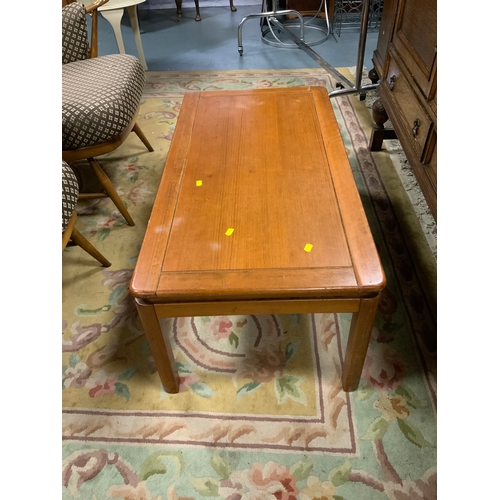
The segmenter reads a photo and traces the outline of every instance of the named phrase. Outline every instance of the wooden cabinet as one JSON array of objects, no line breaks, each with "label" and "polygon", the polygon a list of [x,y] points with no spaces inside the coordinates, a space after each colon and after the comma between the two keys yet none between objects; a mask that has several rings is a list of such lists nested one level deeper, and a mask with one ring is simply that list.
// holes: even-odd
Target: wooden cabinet
[{"label": "wooden cabinet", "polygon": [[385,0],[380,27],[377,48],[372,57],[376,74],[372,79],[380,79],[379,92],[380,102],[374,104],[374,119],[376,123],[372,136],[371,145],[372,150],[380,149],[383,138],[388,138],[392,136],[384,127],[384,123],[389,119],[402,146],[428,204],[430,210],[437,221],[437,4],[437,0]]}]

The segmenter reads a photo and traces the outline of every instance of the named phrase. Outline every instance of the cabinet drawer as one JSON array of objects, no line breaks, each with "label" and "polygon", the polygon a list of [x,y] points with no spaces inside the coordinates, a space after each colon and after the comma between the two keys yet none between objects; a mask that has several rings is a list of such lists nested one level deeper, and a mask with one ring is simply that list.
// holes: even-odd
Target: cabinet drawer
[{"label": "cabinet drawer", "polygon": [[[430,118],[418,101],[405,75],[400,68],[392,54],[389,59],[388,71],[384,83],[387,87],[389,97],[393,100],[395,105],[398,109],[398,114],[408,140],[412,145],[418,158],[421,159],[422,155],[432,122]],[[400,134],[401,130],[396,132]]]}]

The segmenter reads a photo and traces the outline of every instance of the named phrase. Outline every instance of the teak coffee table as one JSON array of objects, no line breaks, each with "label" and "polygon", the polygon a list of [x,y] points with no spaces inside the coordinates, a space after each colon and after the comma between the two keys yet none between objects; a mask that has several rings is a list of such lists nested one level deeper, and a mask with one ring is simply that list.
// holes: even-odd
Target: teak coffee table
[{"label": "teak coffee table", "polygon": [[173,139],[130,287],[164,388],[169,393],[179,392],[179,380],[170,343],[164,341],[158,319],[166,317],[336,312],[353,313],[341,379],[345,391],[355,390],[358,385],[381,291],[385,285],[385,277],[363,208],[328,95],[325,87],[293,87],[281,89],[193,92],[185,95]]}]

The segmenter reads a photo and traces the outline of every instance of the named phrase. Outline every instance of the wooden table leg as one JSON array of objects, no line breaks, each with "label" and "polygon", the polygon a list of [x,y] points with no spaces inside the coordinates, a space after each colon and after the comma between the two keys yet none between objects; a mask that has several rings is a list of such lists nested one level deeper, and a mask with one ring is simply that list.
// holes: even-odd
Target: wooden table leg
[{"label": "wooden table leg", "polygon": [[136,304],[140,318],[142,322],[160,378],[166,392],[170,394],[179,392],[179,379],[174,356],[169,342],[164,341],[160,325],[153,305],[146,303],[139,299],[135,299]]},{"label": "wooden table leg", "polygon": [[342,372],[342,382],[344,391],[348,392],[356,390],[359,384],[374,321],[379,301],[379,294],[375,297],[371,298],[361,299],[358,313],[353,313]]}]

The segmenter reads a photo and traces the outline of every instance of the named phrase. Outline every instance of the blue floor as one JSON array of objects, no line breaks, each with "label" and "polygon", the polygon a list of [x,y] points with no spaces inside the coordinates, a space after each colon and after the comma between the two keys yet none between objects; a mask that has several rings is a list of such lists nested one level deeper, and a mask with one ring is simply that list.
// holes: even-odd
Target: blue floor
[{"label": "blue floor", "polygon": [[[243,5],[235,1],[237,12],[231,12],[228,1],[219,6],[200,6],[202,20],[196,23],[194,4],[184,2],[181,21],[176,23],[175,3],[168,9],[142,9],[139,4],[139,16],[143,48],[149,71],[178,71],[203,70],[320,68],[319,64],[301,49],[276,47],[265,44],[261,39],[260,23],[258,19],[248,19],[243,26],[243,57],[238,54],[237,30],[241,19],[251,13],[259,13],[262,5]],[[359,29],[355,31],[351,30],[341,30],[340,38],[331,36],[324,42],[310,47],[333,67],[356,66],[359,41]],[[99,24],[99,56],[118,52],[115,36],[110,24],[100,15]],[[138,56],[128,16],[125,11],[122,21],[122,34],[126,52]],[[364,63],[369,70],[373,66],[371,61],[378,37],[378,31],[368,32]],[[307,30],[306,35],[306,42],[311,43],[323,35],[316,30]]]}]

